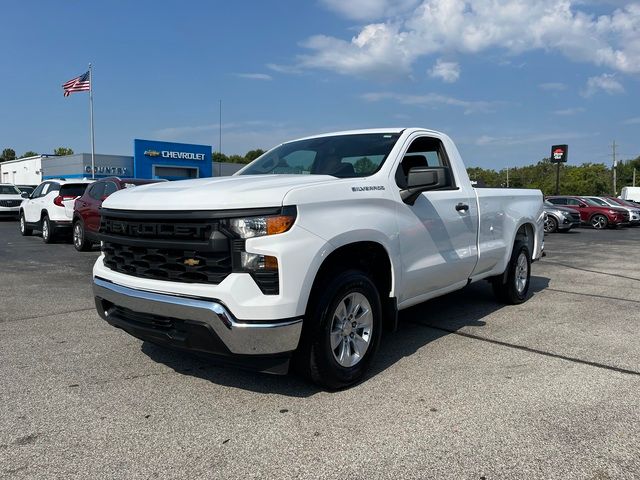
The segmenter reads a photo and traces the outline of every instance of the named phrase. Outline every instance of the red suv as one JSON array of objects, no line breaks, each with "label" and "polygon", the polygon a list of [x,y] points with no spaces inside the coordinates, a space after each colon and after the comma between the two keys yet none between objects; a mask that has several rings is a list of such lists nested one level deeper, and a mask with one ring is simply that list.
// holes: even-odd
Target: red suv
[{"label": "red suv", "polygon": [[603,229],[609,226],[614,227],[629,222],[629,214],[627,210],[623,208],[603,206],[587,198],[576,196],[551,196],[546,198],[551,204],[565,206],[571,208],[579,212],[582,223],[591,225],[594,229]]},{"label": "red suv", "polygon": [[125,188],[129,188],[141,185],[160,182],[164,180],[123,179],[116,177],[109,177],[98,180],[85,190],[84,194],[76,199],[74,204],[73,221],[73,243],[75,248],[79,251],[85,251],[90,250],[94,243],[98,242],[98,233],[100,225],[100,208],[103,202],[108,196],[117,191]]}]

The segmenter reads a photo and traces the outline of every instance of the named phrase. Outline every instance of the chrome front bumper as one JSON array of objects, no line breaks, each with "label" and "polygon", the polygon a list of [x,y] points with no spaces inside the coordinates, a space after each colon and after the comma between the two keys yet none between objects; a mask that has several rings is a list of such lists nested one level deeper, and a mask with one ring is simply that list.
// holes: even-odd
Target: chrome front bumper
[{"label": "chrome front bumper", "polygon": [[[293,351],[297,348],[302,328],[302,319],[288,319],[280,321],[239,321],[220,303],[215,301],[136,290],[113,283],[95,276],[93,282],[93,291],[99,315],[111,324],[124,329],[136,337],[178,346],[182,348],[215,353],[245,355],[274,355]],[[200,334],[194,328],[212,336],[211,343],[202,343]],[[228,351],[218,351],[214,348],[207,348],[206,345],[214,345],[221,341]],[[178,322],[182,327],[177,329],[172,326]],[[196,338],[190,340],[189,333],[184,332],[191,332]]]}]

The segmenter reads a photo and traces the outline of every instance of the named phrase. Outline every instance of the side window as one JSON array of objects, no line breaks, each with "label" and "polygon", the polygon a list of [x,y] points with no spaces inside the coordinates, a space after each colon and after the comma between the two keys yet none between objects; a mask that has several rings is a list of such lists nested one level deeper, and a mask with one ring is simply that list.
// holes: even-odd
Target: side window
[{"label": "side window", "polygon": [[[444,147],[442,143],[439,139],[430,137],[419,137],[413,141],[404,156],[396,173],[396,183],[402,188],[406,187],[408,175],[411,168],[418,167],[449,167],[449,161]],[[449,170],[449,184],[447,188],[455,187],[455,183]]]},{"label": "side window", "polygon": [[32,192],[31,197],[33,198],[37,198],[41,196],[43,189],[46,184],[42,183],[44,184],[41,184]]},{"label": "side window", "polygon": [[40,196],[46,196],[49,192],[51,189],[51,184],[49,183],[44,184],[44,185],[42,190]]},{"label": "side window", "polygon": [[116,191],[118,190],[117,186],[114,182],[108,181],[110,182],[105,182],[104,189],[104,193],[103,191],[102,197],[105,197],[110,195]]},{"label": "side window", "polygon": [[60,189],[60,184],[59,184],[55,182],[51,182],[49,188],[44,192],[43,192],[45,195],[50,193],[59,191]]},{"label": "side window", "polygon": [[102,198],[105,188],[105,183],[103,182],[95,182],[91,187],[89,194],[90,197],[96,200],[100,200]]},{"label": "side window", "polygon": [[579,206],[580,202],[578,200],[571,198],[567,199],[566,198],[567,205],[575,206]]},{"label": "side window", "polygon": [[553,204],[556,205],[566,205],[566,199],[560,198],[549,198],[548,201]]}]

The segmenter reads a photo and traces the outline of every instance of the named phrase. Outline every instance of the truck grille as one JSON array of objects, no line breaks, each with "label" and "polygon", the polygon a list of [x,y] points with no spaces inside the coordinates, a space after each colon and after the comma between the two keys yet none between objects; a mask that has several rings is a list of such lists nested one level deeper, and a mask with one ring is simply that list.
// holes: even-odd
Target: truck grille
[{"label": "truck grille", "polygon": [[219,284],[232,270],[232,265],[230,253],[193,251],[124,245],[112,242],[104,242],[103,249],[105,256],[104,262],[107,267],[115,271],[139,277],[188,283],[202,283]]},{"label": "truck grille", "polygon": [[[250,274],[262,292],[267,295],[277,295],[279,291],[279,271],[242,271],[240,257],[245,248],[245,241],[238,238],[227,228],[228,220],[235,212],[159,212],[119,211],[102,209],[100,235],[104,257],[104,265],[114,271],[137,277],[185,283],[220,284],[231,272],[242,272]],[[239,212],[235,215],[246,215],[246,212]]]},{"label": "truck grille", "polygon": [[16,207],[20,205],[22,201],[20,200],[0,200],[0,206],[3,207]]}]

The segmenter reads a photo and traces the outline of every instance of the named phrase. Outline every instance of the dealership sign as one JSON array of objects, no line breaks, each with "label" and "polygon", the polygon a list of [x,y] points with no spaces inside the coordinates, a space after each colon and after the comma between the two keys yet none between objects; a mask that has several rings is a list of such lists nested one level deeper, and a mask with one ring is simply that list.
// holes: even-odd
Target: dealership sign
[{"label": "dealership sign", "polygon": [[195,160],[205,160],[205,154],[203,153],[186,152],[178,151],[169,151],[165,150],[161,151],[153,150],[145,150],[144,155],[151,157],[160,157],[170,159]]},{"label": "dealership sign", "polygon": [[[128,167],[104,166],[94,166],[94,174],[105,175],[118,175],[116,176],[128,175]],[[91,165],[86,165],[84,169],[86,173],[91,174]]]},{"label": "dealership sign", "polygon": [[550,159],[551,163],[563,163],[567,162],[568,156],[568,145],[556,145],[552,146]]}]

